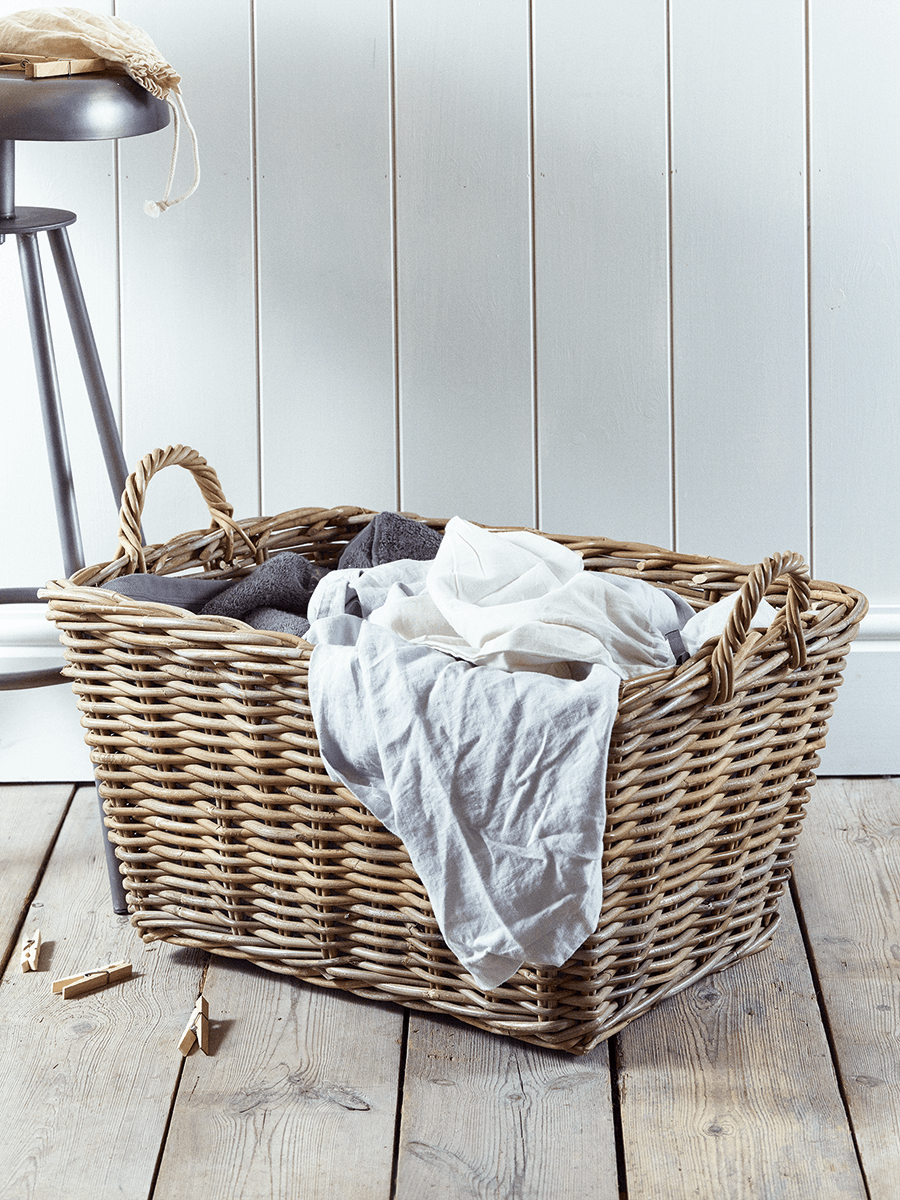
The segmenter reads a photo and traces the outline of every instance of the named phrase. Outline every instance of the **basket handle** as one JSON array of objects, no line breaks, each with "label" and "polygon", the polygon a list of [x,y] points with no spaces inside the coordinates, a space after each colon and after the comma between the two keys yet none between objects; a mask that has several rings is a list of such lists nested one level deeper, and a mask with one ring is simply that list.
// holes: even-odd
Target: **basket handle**
[{"label": "basket handle", "polygon": [[257,551],[250,538],[232,519],[233,507],[225,498],[216,472],[199,453],[190,447],[181,444],[153,450],[143,457],[127,479],[122,496],[118,537],[119,546],[114,562],[126,557],[133,573],[146,573],[146,565],[141,527],[141,519],[148,484],[153,475],[167,466],[178,465],[190,471],[199,487],[212,518],[211,529],[221,528],[225,535],[224,559],[231,561],[234,554],[234,533],[238,534],[247,544],[255,556]]},{"label": "basket handle", "polygon": [[801,615],[810,605],[810,581],[804,558],[797,553],[787,552],[769,557],[751,570],[742,588],[724,630],[714,648],[710,663],[712,678],[708,703],[714,705],[726,703],[732,699],[734,691],[734,655],[746,639],[754,614],[772,582],[783,576],[788,580],[787,602],[783,611],[775,620],[785,622],[791,665],[797,670],[806,664],[806,647]]}]

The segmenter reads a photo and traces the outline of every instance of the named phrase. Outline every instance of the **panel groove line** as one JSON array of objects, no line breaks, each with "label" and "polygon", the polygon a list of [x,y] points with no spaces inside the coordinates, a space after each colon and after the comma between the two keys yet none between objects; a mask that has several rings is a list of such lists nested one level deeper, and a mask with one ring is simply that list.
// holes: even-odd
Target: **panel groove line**
[{"label": "panel groove line", "polygon": [[[249,0],[193,0],[189,6],[170,0],[119,0],[119,15],[143,29],[182,78],[181,91],[198,139],[202,178],[195,193],[154,220],[144,213],[144,201],[162,194],[171,161],[174,127],[122,142],[124,404],[127,418],[126,459],[132,464],[156,446],[183,443],[194,447],[214,466],[238,518],[255,515],[259,507],[257,394],[258,356],[255,323],[257,292],[254,274],[253,137]],[[188,472],[164,472],[151,489],[144,522],[148,541],[163,541],[181,531],[208,526],[209,516]],[[177,197],[189,186],[193,174],[189,139],[183,138],[172,192]],[[215,30],[215,48],[211,51],[210,31]]]},{"label": "panel groove line", "polygon": [[403,448],[402,413],[400,398],[399,303],[398,270],[398,197],[397,133],[396,24],[395,0],[390,0],[389,90],[390,166],[391,256],[391,297],[392,375],[394,427],[394,472],[395,506],[398,511],[402,508]]},{"label": "panel groove line", "polygon": [[535,522],[533,409],[529,173],[528,9],[523,0],[497,0],[489,6],[473,0],[429,7],[410,0],[395,0],[396,28],[399,369],[402,422],[402,501],[404,508],[434,516],[460,515],[484,523],[531,525]]},{"label": "panel groove line", "polygon": [[900,604],[900,572],[896,547],[900,508],[896,449],[900,443],[900,341],[900,219],[896,202],[900,189],[900,161],[895,149],[900,131],[900,99],[896,75],[896,53],[900,40],[900,8],[888,0],[864,0],[851,8],[831,0],[818,0],[810,9],[811,313],[816,572],[825,578],[851,583],[865,592],[873,605]]},{"label": "panel groove line", "polygon": [[667,179],[666,0],[628,6],[569,0],[564,21],[554,5],[536,4],[534,37],[536,332],[541,521],[546,531],[600,534],[624,540],[669,544],[671,533],[671,468]]},{"label": "panel groove line", "polygon": [[265,444],[265,511],[277,512],[304,505],[354,504],[377,509],[394,507],[397,500],[395,331],[390,0],[299,0],[257,7],[257,45],[262,427]]},{"label": "panel groove line", "polygon": [[675,374],[673,228],[673,127],[672,116],[673,84],[672,61],[672,23],[671,0],[666,0],[665,61],[666,81],[665,85],[666,105],[666,240],[668,339],[669,417],[669,463],[671,494],[670,525],[671,544],[673,549],[680,550],[677,538],[679,513],[677,488],[678,484],[676,449],[676,399]]},{"label": "panel groove line", "polygon": [[541,505],[541,454],[539,413],[540,409],[540,392],[539,388],[537,322],[538,300],[537,255],[535,95],[535,25],[534,0],[528,0],[528,19],[529,171],[529,191],[531,302],[530,312],[532,353],[531,374],[532,398],[531,425],[533,444],[532,474],[534,501],[534,524],[539,530],[542,526],[543,515]]},{"label": "panel groove line", "polygon": [[817,558],[814,443],[813,350],[812,330],[813,278],[812,255],[812,190],[811,111],[810,28],[810,0],[804,0],[803,18],[804,22],[804,155],[806,176],[804,198],[805,210],[806,298],[806,341],[807,421],[806,441],[808,486],[809,562],[810,573],[813,578],[817,578]]},{"label": "panel groove line", "polygon": [[806,331],[807,292],[805,186],[804,30],[802,1],[764,0],[752,7],[716,4],[713,0],[681,0],[672,7],[672,225],[675,446],[678,487],[678,546],[686,552],[714,554],[742,562],[755,562],[783,548],[807,554],[809,529],[807,464],[808,398]]},{"label": "panel groove line", "polygon": [[251,151],[251,167],[250,178],[252,221],[252,266],[254,297],[254,343],[256,368],[255,391],[257,508],[259,514],[263,513],[265,451],[263,442],[262,397],[261,387],[262,367],[260,293],[260,227],[259,204],[259,122],[258,102],[257,0],[250,0],[250,19],[249,26],[250,48],[249,61],[250,65]]}]

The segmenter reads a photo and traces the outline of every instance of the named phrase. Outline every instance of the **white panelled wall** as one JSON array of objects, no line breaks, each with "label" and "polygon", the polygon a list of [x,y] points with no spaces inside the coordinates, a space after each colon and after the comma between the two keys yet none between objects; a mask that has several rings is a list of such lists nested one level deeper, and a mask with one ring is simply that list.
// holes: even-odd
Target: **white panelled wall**
[{"label": "white panelled wall", "polygon": [[[863,589],[874,608],[849,662],[822,771],[845,774],[900,773],[900,610],[898,449],[900,445],[900,9],[893,0],[759,0],[748,6],[709,0],[130,0],[81,5],[142,26],[183,77],[183,94],[199,138],[203,177],[196,195],[154,221],[142,209],[165,189],[173,130],[116,143],[19,145],[18,201],[76,210],[71,235],[130,463],[158,444],[191,443],[214,464],[238,516],[341,502],[648,542],[750,562],[782,549],[802,550],[816,575]],[[34,586],[62,573],[14,247],[0,247],[3,350],[0,586]],[[87,761],[67,687],[0,697],[0,779],[87,778]],[[111,558],[117,523],[60,305],[47,278],[88,562]],[[168,471],[153,481],[145,526],[150,541],[208,523],[187,473]],[[0,640],[9,656],[40,654],[34,621],[0,609]],[[190,147],[183,141],[175,194],[190,182]],[[0,0],[0,14],[27,6]]]}]

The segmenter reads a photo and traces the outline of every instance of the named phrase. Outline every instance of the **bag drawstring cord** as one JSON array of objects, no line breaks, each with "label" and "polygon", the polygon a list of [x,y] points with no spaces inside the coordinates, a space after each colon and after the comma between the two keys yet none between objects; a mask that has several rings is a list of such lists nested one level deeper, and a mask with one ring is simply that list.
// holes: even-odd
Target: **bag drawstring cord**
[{"label": "bag drawstring cord", "polygon": [[[200,179],[200,170],[198,144],[195,130],[189,118],[179,89],[175,86],[165,97],[174,114],[174,139],[172,156],[168,179],[163,199],[159,201],[145,201],[144,212],[153,217],[158,217],[161,213],[191,196],[198,186]],[[180,126],[182,118],[186,124],[192,140],[194,175],[193,183],[187,191],[171,201],[169,197],[174,179],[180,139]]]}]

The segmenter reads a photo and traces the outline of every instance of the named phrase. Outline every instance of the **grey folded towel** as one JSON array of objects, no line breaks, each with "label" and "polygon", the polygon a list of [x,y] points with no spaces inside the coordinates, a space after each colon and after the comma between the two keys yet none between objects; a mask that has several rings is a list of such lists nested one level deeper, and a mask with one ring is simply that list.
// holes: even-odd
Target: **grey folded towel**
[{"label": "grey folded towel", "polygon": [[139,573],[121,577],[103,584],[102,588],[119,593],[133,599],[165,604],[185,609],[197,613],[216,596],[232,586],[231,580],[171,576]]},{"label": "grey folded towel", "polygon": [[394,512],[385,511],[376,515],[370,523],[345,547],[338,564],[339,569],[358,568],[363,569],[405,559],[428,561],[435,557],[441,542],[441,534],[428,526]]},{"label": "grey folded towel", "polygon": [[248,624],[257,629],[286,632],[303,639],[311,624],[305,617],[273,607],[260,607],[246,614],[242,619]]},{"label": "grey folded towel", "polygon": [[[280,613],[305,618],[310,597],[317,584],[326,572],[298,553],[284,552],[275,555],[260,565],[249,575],[231,584],[229,588],[211,599],[201,610],[202,615],[216,615],[234,617],[252,625],[249,615],[260,610],[276,610]],[[256,625],[259,628],[284,629],[283,625]],[[271,620],[270,616],[264,615],[261,620]]]}]

